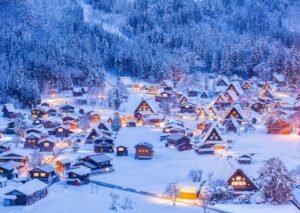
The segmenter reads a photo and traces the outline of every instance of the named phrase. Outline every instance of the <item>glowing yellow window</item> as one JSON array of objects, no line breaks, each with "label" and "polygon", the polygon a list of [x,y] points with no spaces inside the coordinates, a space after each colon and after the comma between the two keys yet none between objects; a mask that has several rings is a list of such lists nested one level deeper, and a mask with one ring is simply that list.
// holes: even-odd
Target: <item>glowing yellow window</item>
[{"label": "glowing yellow window", "polygon": [[46,173],[41,173],[41,177],[46,177]]},{"label": "glowing yellow window", "polygon": [[240,181],[238,180],[241,180],[241,178],[242,177],[238,176],[237,175],[236,180]]},{"label": "glowing yellow window", "polygon": [[0,171],[0,173],[3,173],[4,172],[1,168]]},{"label": "glowing yellow window", "polygon": [[62,133],[63,132],[63,128],[58,128],[58,132]]},{"label": "glowing yellow window", "polygon": [[39,177],[39,173],[34,173],[34,177]]},{"label": "glowing yellow window", "polygon": [[123,147],[119,147],[118,150],[119,151],[124,151],[124,148]]},{"label": "glowing yellow window", "polygon": [[44,147],[49,147],[49,143],[47,141],[45,144],[44,142]]}]

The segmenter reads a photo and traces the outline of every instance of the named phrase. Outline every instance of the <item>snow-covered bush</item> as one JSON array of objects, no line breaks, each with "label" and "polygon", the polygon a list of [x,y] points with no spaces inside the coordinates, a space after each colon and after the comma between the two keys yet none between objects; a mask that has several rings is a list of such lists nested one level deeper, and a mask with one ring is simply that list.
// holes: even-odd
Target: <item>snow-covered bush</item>
[{"label": "snow-covered bush", "polygon": [[292,197],[292,192],[295,186],[295,182],[289,173],[284,164],[279,158],[272,158],[267,161],[259,171],[259,175],[257,181],[257,182],[261,189],[262,195],[266,202],[269,202],[273,204],[283,204],[288,202]]}]

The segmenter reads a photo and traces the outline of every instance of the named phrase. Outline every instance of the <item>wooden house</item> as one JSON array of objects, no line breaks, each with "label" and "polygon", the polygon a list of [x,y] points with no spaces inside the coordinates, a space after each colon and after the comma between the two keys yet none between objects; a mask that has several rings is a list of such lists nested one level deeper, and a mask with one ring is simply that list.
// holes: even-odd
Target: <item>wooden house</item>
[{"label": "wooden house", "polygon": [[175,86],[173,82],[171,81],[173,80],[163,80],[160,86],[164,88],[166,90],[172,90]]},{"label": "wooden house", "polygon": [[231,105],[231,102],[228,101],[227,97],[225,97],[224,93],[220,93],[217,97],[213,104],[213,107],[218,110],[226,108]]},{"label": "wooden house", "polygon": [[229,90],[225,92],[224,95],[224,96],[229,103],[233,103],[237,101],[239,98],[233,90]]},{"label": "wooden house", "polygon": [[47,196],[48,193],[47,184],[36,179],[33,179],[14,189],[4,194],[4,206],[26,205],[30,205],[33,204],[38,201]]},{"label": "wooden house", "polygon": [[12,121],[8,123],[6,128],[4,129],[4,133],[7,134],[15,134],[15,129],[14,131],[15,123],[16,122]]},{"label": "wooden house", "polygon": [[224,118],[224,120],[229,120],[231,118],[235,118],[240,124],[244,122],[248,121],[248,117],[245,113],[241,108],[239,105],[235,105],[229,110],[228,110]]},{"label": "wooden house", "polygon": [[56,140],[52,138],[48,138],[40,140],[38,144],[39,144],[40,153],[41,152],[53,152],[55,146]]},{"label": "wooden house", "polygon": [[96,146],[96,144],[107,143],[113,145],[114,143],[114,138],[111,137],[106,135],[102,135],[100,136],[99,136],[95,138],[94,139],[93,141]]},{"label": "wooden house", "polygon": [[235,92],[238,97],[242,95],[243,93],[243,91],[238,82],[234,82],[230,83],[230,84],[226,90],[226,91],[230,91],[231,90]]},{"label": "wooden house", "polygon": [[4,153],[5,152],[10,150],[11,148],[9,144],[10,143],[3,142],[5,143],[0,144],[0,154]]},{"label": "wooden house", "polygon": [[29,176],[30,174],[31,179],[37,179],[47,184],[52,184],[58,181],[59,181],[59,177],[57,173],[56,175],[55,168],[49,165],[46,164],[37,168],[35,168],[29,171]]},{"label": "wooden house", "polygon": [[94,144],[94,152],[97,153],[113,153],[114,151],[114,145],[110,143],[102,142],[100,143]]},{"label": "wooden house", "polygon": [[150,159],[152,158],[154,153],[153,149],[153,145],[149,143],[145,142],[143,142],[138,144],[134,146],[135,150],[135,159]]},{"label": "wooden house", "polygon": [[68,176],[67,180],[67,184],[70,185],[80,186],[86,184],[88,184],[90,180],[89,178],[90,178],[91,171],[88,167],[82,166],[81,166],[74,169],[67,171],[67,176]]},{"label": "wooden house", "polygon": [[150,115],[155,114],[158,112],[158,106],[150,99],[146,100],[142,100],[139,104],[138,107],[134,110],[134,114],[137,119],[141,119]]},{"label": "wooden house", "polygon": [[251,110],[252,110],[260,114],[261,114],[267,110],[267,104],[261,101],[257,100],[258,101],[254,101],[251,105]]},{"label": "wooden house", "polygon": [[37,118],[48,118],[49,114],[48,113],[49,107],[41,106],[37,106],[39,107],[34,108],[31,110],[31,114],[32,118],[36,119]]},{"label": "wooden house", "polygon": [[39,134],[33,133],[29,133],[29,134],[25,136],[25,139],[24,148],[30,148],[35,149],[39,147],[39,141],[41,137]]},{"label": "wooden house", "polygon": [[48,113],[49,116],[57,116],[57,110],[53,108],[49,108]]},{"label": "wooden house", "polygon": [[179,199],[190,200],[197,200],[199,196],[200,190],[200,185],[197,183],[186,183],[182,182],[184,183],[178,183],[177,185],[179,193],[178,196]]},{"label": "wooden house", "polygon": [[78,116],[77,116],[73,114],[68,114],[64,116],[62,120],[64,121],[62,122],[71,121],[78,122],[79,120]]},{"label": "wooden house", "polygon": [[188,97],[198,97],[198,95],[199,91],[194,89],[189,89],[188,92]]},{"label": "wooden house", "polygon": [[71,166],[72,160],[65,158],[64,159],[60,159],[56,161],[56,170],[58,173],[65,174],[66,172],[66,171],[70,170]]},{"label": "wooden house", "polygon": [[98,126],[98,128],[99,130],[112,131],[110,127],[109,123],[107,123],[101,122]]},{"label": "wooden house", "polygon": [[280,87],[284,87],[288,84],[287,83],[285,76],[282,74],[281,74],[274,72],[273,75],[273,82],[280,86]]},{"label": "wooden house", "polygon": [[201,92],[200,93],[200,98],[206,99],[210,97],[209,92],[207,91],[203,91]]},{"label": "wooden house", "polygon": [[59,126],[55,128],[54,127],[55,135],[56,137],[60,138],[64,138],[69,137],[70,133],[69,129],[68,127],[64,125],[61,125]]},{"label": "wooden house", "polygon": [[182,104],[188,101],[188,98],[184,95],[180,96],[180,98],[178,99],[178,103],[181,104]]},{"label": "wooden house", "polygon": [[101,135],[101,131],[98,129],[92,129],[90,133],[87,135],[86,140],[86,144],[90,144],[93,143],[94,139]]},{"label": "wooden house", "polygon": [[116,148],[116,155],[119,156],[128,156],[128,148],[124,146],[119,146],[117,147]]},{"label": "wooden house", "polygon": [[229,85],[229,81],[227,77],[223,76],[218,76],[218,78],[216,80],[216,86],[219,87],[228,87]]},{"label": "wooden house", "polygon": [[90,122],[96,124],[94,123],[99,123],[101,120],[101,115],[99,113],[93,112],[89,114],[89,118]]},{"label": "wooden house", "polygon": [[14,161],[7,161],[7,162],[0,164],[0,177],[4,177],[8,179],[9,180],[15,178],[19,177],[18,176],[17,171],[15,171],[19,168],[20,164]]},{"label": "wooden house", "polygon": [[227,184],[233,187],[234,191],[237,192],[250,191],[254,191],[258,190],[257,186],[254,183],[241,169],[237,169],[231,177],[227,180]]},{"label": "wooden house", "polygon": [[69,128],[67,129],[73,130],[78,128],[79,126],[79,124],[78,123],[74,121],[69,120],[64,122],[63,121],[63,125],[67,126]]},{"label": "wooden house", "polygon": [[260,97],[264,98],[268,98],[272,100],[276,98],[275,97],[272,91],[268,89],[263,91],[262,92],[260,95]]},{"label": "wooden house", "polygon": [[239,164],[250,164],[252,160],[252,157],[249,155],[243,155],[239,156],[237,160]]},{"label": "wooden house", "polygon": [[239,129],[240,125],[238,121],[233,117],[230,117],[232,118],[225,120],[223,123],[224,128],[225,126],[226,132],[232,132],[237,133],[237,132]]},{"label": "wooden house", "polygon": [[242,88],[245,92],[245,90],[249,90],[251,87],[250,83],[248,82],[244,82],[242,86]]},{"label": "wooden house", "polygon": [[279,119],[269,125],[267,128],[268,129],[267,133],[270,134],[282,134],[287,135],[292,133],[292,127],[291,123],[286,121],[282,119]]},{"label": "wooden house", "polygon": [[171,134],[167,139],[166,147],[167,146],[174,147],[179,151],[189,150],[192,149],[192,146],[190,142],[190,138],[189,138],[182,134]]},{"label": "wooden house", "polygon": [[25,166],[28,162],[28,157],[15,152],[9,151],[7,152],[3,152],[5,153],[0,154],[0,163],[3,162],[16,161],[14,162],[20,163],[20,166]]},{"label": "wooden house", "polygon": [[90,168],[92,173],[102,173],[109,172],[113,171],[113,166],[111,163],[112,159],[108,156],[104,154],[100,153],[102,154],[97,154],[89,155],[81,159],[80,160],[80,164],[81,164],[89,168]]},{"label": "wooden house", "polygon": [[212,124],[207,132],[204,134],[203,135],[201,139],[202,143],[209,144],[222,144],[224,141],[220,131],[218,127],[214,124]]},{"label": "wooden house", "polygon": [[203,107],[202,107],[198,109],[197,119],[204,120],[208,120],[210,118],[210,114],[209,110]]},{"label": "wooden house", "polygon": [[195,113],[196,111],[196,105],[190,102],[187,102],[180,104],[180,112],[183,113]]},{"label": "wooden house", "polygon": [[15,108],[13,104],[4,104],[2,109],[3,117],[9,118],[11,119],[16,118],[17,112],[17,110]]},{"label": "wooden house", "polygon": [[37,125],[39,126],[35,126],[32,128],[26,129],[26,134],[28,135],[32,134],[36,134],[40,136],[41,139],[44,138],[48,137],[49,132],[42,126],[44,125]]},{"label": "wooden house", "polygon": [[66,104],[62,106],[61,105],[60,110],[64,113],[74,113],[75,111],[75,107],[71,105],[67,104]]}]

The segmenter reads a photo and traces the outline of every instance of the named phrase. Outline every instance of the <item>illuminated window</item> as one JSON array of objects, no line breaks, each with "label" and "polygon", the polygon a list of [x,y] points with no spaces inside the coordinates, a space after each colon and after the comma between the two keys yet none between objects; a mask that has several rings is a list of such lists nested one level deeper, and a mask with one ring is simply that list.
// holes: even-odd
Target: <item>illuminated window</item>
[{"label": "illuminated window", "polygon": [[49,143],[47,141],[45,144],[44,142],[44,147],[49,147]]},{"label": "illuminated window", "polygon": [[189,107],[189,105],[187,105],[184,107],[188,109]]},{"label": "illuminated window", "polygon": [[34,177],[39,177],[39,173],[34,173]]},{"label": "illuminated window", "polygon": [[58,132],[62,133],[63,132],[63,128],[58,128]]},{"label": "illuminated window", "polygon": [[232,178],[231,185],[234,186],[246,186],[247,184],[244,177],[243,179],[241,176],[237,176],[236,178]]},{"label": "illuminated window", "polygon": [[118,150],[119,151],[124,151],[124,148],[123,147],[119,147]]},{"label": "illuminated window", "polygon": [[4,172],[1,168],[0,171],[0,173],[3,173]]},{"label": "illuminated window", "polygon": [[46,173],[41,173],[40,176],[42,177],[46,177]]}]

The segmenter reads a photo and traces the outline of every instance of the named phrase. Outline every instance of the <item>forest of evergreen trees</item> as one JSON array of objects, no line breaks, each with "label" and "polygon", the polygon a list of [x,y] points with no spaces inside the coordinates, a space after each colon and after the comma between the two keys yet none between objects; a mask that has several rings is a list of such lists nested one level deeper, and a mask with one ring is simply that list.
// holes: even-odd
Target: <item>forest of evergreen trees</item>
[{"label": "forest of evergreen trees", "polygon": [[[11,97],[19,100],[27,106],[38,102],[45,85],[62,89],[71,88],[73,76],[80,72],[86,77],[88,85],[101,85],[104,80],[105,72],[116,71],[121,75],[127,75],[151,81],[160,80],[168,76],[173,66],[188,74],[199,72],[219,73],[228,75],[235,74],[247,78],[255,75],[265,80],[270,79],[273,72],[283,73],[288,77],[300,73],[299,66],[299,33],[291,31],[284,23],[290,9],[297,0],[256,0],[138,0],[0,0],[0,70],[1,74],[0,89],[3,103]],[[101,25],[92,24],[85,21],[84,16],[83,4],[92,6],[93,10],[108,14],[113,18],[116,14],[126,20],[126,24],[120,24],[119,29],[123,36],[106,31]]]}]

